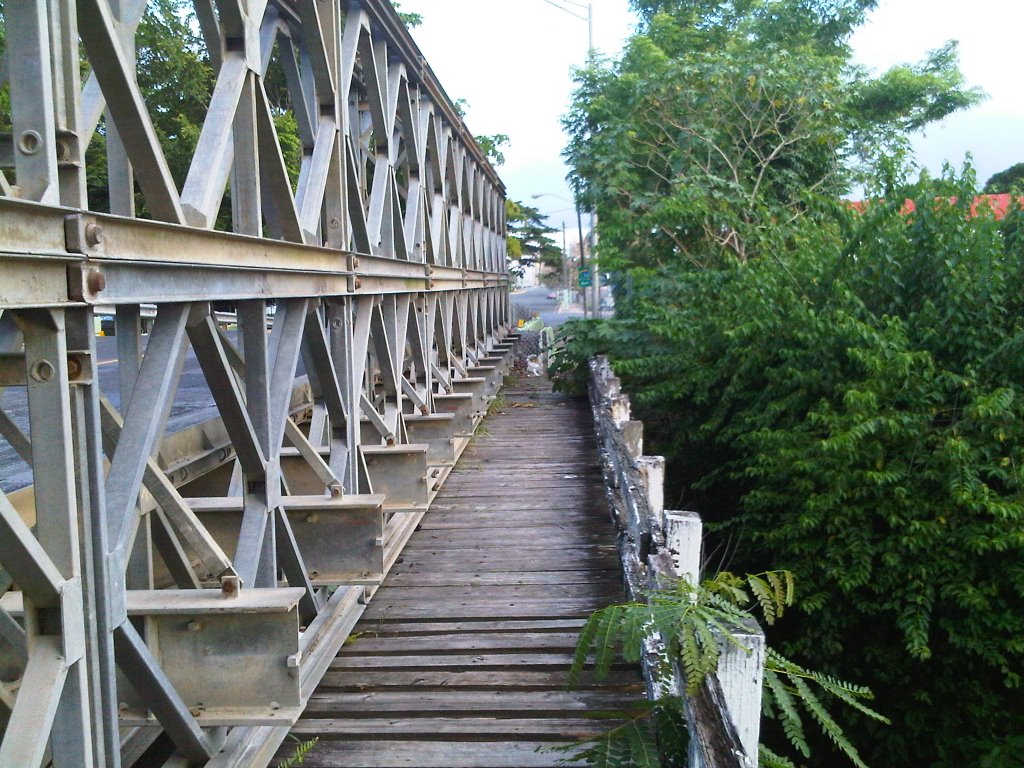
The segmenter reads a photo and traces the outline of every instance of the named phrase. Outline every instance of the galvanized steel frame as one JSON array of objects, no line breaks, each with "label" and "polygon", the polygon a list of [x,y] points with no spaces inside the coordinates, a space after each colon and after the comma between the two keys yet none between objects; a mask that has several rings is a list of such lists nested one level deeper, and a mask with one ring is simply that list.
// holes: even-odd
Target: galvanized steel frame
[{"label": "galvanized steel frame", "polygon": [[[0,139],[0,386],[25,387],[29,416],[26,434],[0,408],[0,433],[33,469],[34,504],[18,507],[0,491],[0,766],[127,766],[164,730],[177,746],[178,760],[221,767],[266,764],[426,507],[458,444],[465,441],[500,380],[510,317],[505,254],[504,188],[388,2],[374,0],[194,0],[195,15],[218,78],[190,170],[179,191],[168,168],[135,73],[135,35],[146,0],[23,0],[3,8],[8,49],[0,64],[0,86],[9,85],[13,135]],[[191,346],[214,397],[220,420],[184,437],[164,435],[183,362]],[[275,56],[284,70],[303,146],[302,169],[293,192],[262,78]],[[99,386],[94,328],[97,306],[116,307],[120,408],[107,401]],[[110,215],[87,211],[85,150],[100,125],[106,136]],[[218,300],[237,303],[238,333],[225,333],[211,307]],[[228,477],[202,497],[186,495],[185,474],[198,487],[219,468]],[[216,216],[230,183],[233,232],[214,231]],[[158,306],[152,329],[144,335],[142,304]],[[135,218],[136,185],[152,218]],[[184,444],[195,450],[184,462],[173,451]],[[83,52],[90,74],[80,82]],[[295,379],[300,356],[307,376]]]}]

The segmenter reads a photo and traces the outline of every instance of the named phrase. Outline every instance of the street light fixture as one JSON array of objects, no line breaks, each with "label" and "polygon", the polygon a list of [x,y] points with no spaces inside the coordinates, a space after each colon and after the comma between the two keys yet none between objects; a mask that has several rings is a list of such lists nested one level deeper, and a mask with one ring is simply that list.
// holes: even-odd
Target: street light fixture
[{"label": "street light fixture", "polygon": [[[551,5],[576,18],[587,22],[588,26],[588,58],[592,58],[594,53],[593,30],[593,8],[592,3],[583,3],[572,0],[561,0],[557,2],[554,0],[544,0],[547,4]],[[582,9],[586,9],[587,15],[583,16],[568,8],[564,7],[563,3]]]},{"label": "street light fixture", "polygon": [[[552,197],[572,204],[575,208],[577,219],[579,239],[580,263],[581,269],[586,267],[586,260],[583,235],[581,212],[578,201],[571,201],[559,195],[551,193],[538,193],[530,196],[535,200],[544,197]],[[587,317],[587,292],[585,288],[581,288],[582,301],[583,305],[583,316]],[[563,277],[566,289],[569,289],[569,280],[564,268],[563,270]],[[563,241],[564,239],[564,223],[563,225]]]}]

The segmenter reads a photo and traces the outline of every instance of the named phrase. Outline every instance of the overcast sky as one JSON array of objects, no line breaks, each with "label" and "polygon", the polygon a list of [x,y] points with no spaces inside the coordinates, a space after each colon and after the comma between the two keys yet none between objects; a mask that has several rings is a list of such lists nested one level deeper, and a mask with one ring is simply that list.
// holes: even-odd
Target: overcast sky
[{"label": "overcast sky", "polygon": [[[422,13],[425,22],[412,33],[450,97],[468,101],[467,124],[474,134],[508,133],[512,145],[505,149],[506,163],[498,169],[512,198],[533,204],[549,215],[552,226],[574,223],[571,204],[552,197],[530,200],[533,194],[548,193],[570,199],[564,180],[567,170],[559,156],[565,141],[560,120],[568,108],[572,86],[570,68],[586,60],[587,23],[540,0],[403,0],[401,9]],[[1024,107],[1018,51],[1024,22],[1024,0],[882,0],[866,26],[852,39],[857,61],[880,72],[897,63],[916,61],[951,38],[961,43],[961,66],[970,84],[983,87],[990,99],[971,111],[948,118],[914,141],[920,164],[937,173],[946,158],[959,165],[967,152],[972,153],[981,183],[997,171],[1024,159]],[[616,56],[635,23],[626,0],[593,0],[594,44],[599,53]],[[586,11],[561,0],[553,0],[586,17]]]}]

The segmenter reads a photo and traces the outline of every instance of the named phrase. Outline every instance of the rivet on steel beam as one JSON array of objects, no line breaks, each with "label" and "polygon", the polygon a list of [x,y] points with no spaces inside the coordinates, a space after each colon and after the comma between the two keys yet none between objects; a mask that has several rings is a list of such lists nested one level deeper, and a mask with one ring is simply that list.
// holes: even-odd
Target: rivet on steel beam
[{"label": "rivet on steel beam", "polygon": [[394,435],[389,435],[386,439],[386,443],[388,447],[392,447],[396,445],[396,439]]},{"label": "rivet on steel beam", "polygon": [[203,625],[201,621],[195,620],[191,620],[187,625],[188,630],[192,632],[197,632],[203,630]]},{"label": "rivet on steel beam", "polygon": [[40,360],[33,365],[30,371],[30,375],[32,379],[40,383],[45,383],[49,381],[53,378],[55,371],[53,364],[47,360]]},{"label": "rivet on steel beam", "polygon": [[18,142],[18,147],[21,152],[26,155],[33,155],[38,152],[42,144],[42,139],[39,133],[33,130],[26,130],[20,136]]},{"label": "rivet on steel beam", "polygon": [[353,257],[352,264],[354,269],[355,268],[359,268],[360,264],[360,261],[358,257]]},{"label": "rivet on steel beam", "polygon": [[356,277],[354,283],[355,289],[357,290],[361,288],[361,279],[358,277]]},{"label": "rivet on steel beam", "polygon": [[340,223],[339,218],[333,217],[329,219],[328,225],[331,230],[335,230],[340,227]]}]

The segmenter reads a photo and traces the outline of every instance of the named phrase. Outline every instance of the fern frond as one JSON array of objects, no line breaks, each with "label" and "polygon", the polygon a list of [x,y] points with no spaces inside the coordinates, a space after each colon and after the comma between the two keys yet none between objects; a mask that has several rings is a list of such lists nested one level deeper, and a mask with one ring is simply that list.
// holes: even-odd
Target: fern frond
[{"label": "fern frond", "polygon": [[[648,712],[642,716],[631,720],[587,742],[560,747],[556,747],[551,751],[563,751],[578,750],[573,755],[562,758],[558,761],[559,765],[584,764],[591,768],[662,768],[648,718]],[[583,745],[588,745],[583,749],[578,748]]]},{"label": "fern frond", "polygon": [[604,608],[590,615],[580,632],[568,676],[568,684],[573,687],[577,684],[585,666],[599,628],[603,620]]},{"label": "fern frond", "polygon": [[650,723],[646,721],[641,724],[634,720],[631,728],[627,729],[626,733],[630,749],[630,766],[650,766],[660,768],[660,761],[657,747],[650,729]]},{"label": "fern frond", "polygon": [[603,679],[608,675],[615,657],[616,648],[620,645],[621,633],[621,617],[627,606],[617,605],[605,609],[606,615],[605,620],[599,628],[596,639],[595,672],[596,679]]},{"label": "fern frond", "polygon": [[793,677],[793,683],[799,695],[800,701],[818,723],[822,730],[858,768],[868,768],[861,759],[857,750],[848,740],[840,727],[829,714],[802,677]]},{"label": "fern frond", "polygon": [[291,756],[280,763],[277,768],[295,768],[301,765],[308,754],[319,741],[319,737],[315,737],[307,741],[299,743],[294,752]]},{"label": "fern frond", "polygon": [[777,605],[776,596],[774,591],[767,581],[753,575],[748,577],[748,584],[756,599],[765,620],[769,625],[773,624],[776,618],[776,609]]},{"label": "fern frond", "polygon": [[679,698],[663,698],[655,702],[651,712],[654,729],[664,762],[669,766],[677,766],[686,765],[688,761],[689,735],[683,701]]},{"label": "fern frond", "polygon": [[759,764],[760,768],[796,768],[795,764],[788,759],[775,753],[763,744],[759,744]]},{"label": "fern frond", "polygon": [[[766,669],[764,677],[765,688],[771,693],[771,698],[778,707],[777,719],[781,722],[787,740],[805,757],[810,757],[810,750],[806,740],[801,717],[791,694],[782,683],[775,672]],[[769,697],[765,697],[766,702]]]}]

